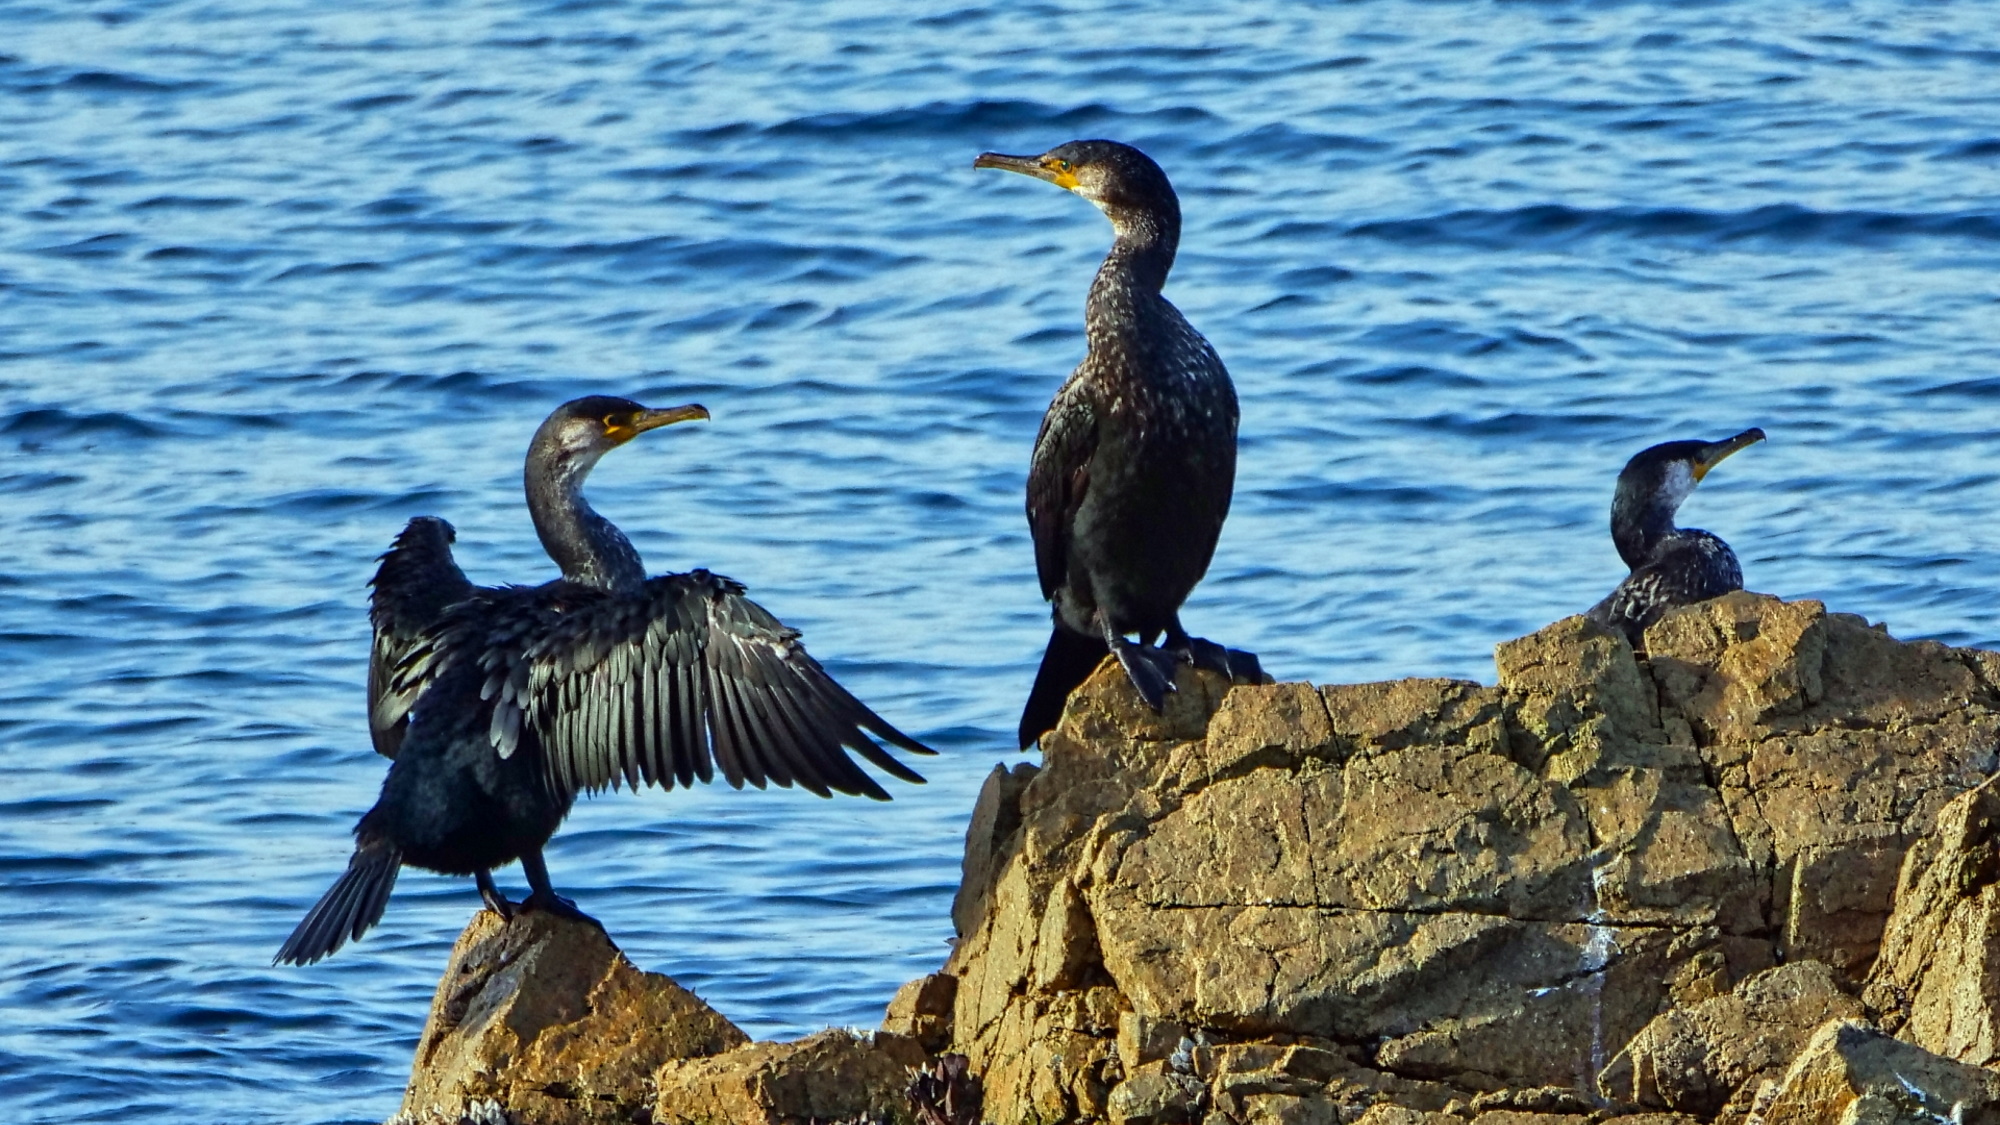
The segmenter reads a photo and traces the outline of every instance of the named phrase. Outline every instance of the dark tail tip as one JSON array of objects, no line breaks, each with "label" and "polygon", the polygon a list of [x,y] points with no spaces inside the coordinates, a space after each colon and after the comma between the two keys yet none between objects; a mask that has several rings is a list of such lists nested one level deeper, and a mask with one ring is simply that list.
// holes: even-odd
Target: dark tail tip
[{"label": "dark tail tip", "polygon": [[1058,626],[1053,630],[1024,710],[1019,727],[1019,745],[1023,750],[1058,724],[1069,694],[1091,675],[1109,651],[1101,639],[1076,634]]},{"label": "dark tail tip", "polygon": [[274,959],[274,964],[309,965],[331,954],[351,939],[357,939],[381,918],[401,866],[400,849],[383,841],[358,846],[345,872],[296,927]]}]

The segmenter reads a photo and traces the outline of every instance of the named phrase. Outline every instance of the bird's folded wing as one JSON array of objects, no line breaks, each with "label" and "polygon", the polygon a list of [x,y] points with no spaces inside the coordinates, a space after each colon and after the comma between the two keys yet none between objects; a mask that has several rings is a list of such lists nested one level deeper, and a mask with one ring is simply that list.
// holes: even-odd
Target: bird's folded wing
[{"label": "bird's folded wing", "polygon": [[1721,539],[1697,529],[1680,529],[1675,542],[1646,564],[1634,570],[1607,598],[1589,612],[1593,618],[1613,624],[1628,623],[1639,630],[1648,627],[1672,608],[1697,603],[1743,587],[1740,567],[1733,552]]},{"label": "bird's folded wing", "polygon": [[1027,488],[1027,510],[1041,589],[1045,598],[1053,598],[1066,579],[1071,526],[1088,490],[1090,465],[1097,448],[1098,424],[1088,390],[1074,379],[1060,391],[1043,418],[1031,462]]},{"label": "bird's folded wing", "polygon": [[418,517],[410,521],[382,557],[371,584],[370,618],[373,629],[373,643],[367,679],[370,733],[377,752],[394,759],[403,740],[416,691],[397,691],[391,687],[396,667],[419,645],[427,631],[439,623],[448,608],[470,596],[474,588],[455,562],[450,548],[456,534],[448,522],[434,517]]},{"label": "bird's folded wing", "polygon": [[923,780],[869,736],[921,754],[932,751],[887,723],[836,683],[798,642],[798,635],[744,596],[742,587],[725,578],[700,571],[652,578],[638,597],[570,587],[560,598],[518,597],[501,613],[487,613],[486,638],[477,645],[491,738],[502,757],[527,747],[541,755],[552,787],[568,794],[609,786],[655,784],[665,787],[711,780],[718,768],[730,785],[797,785],[822,796],[837,791],[887,799],[887,793],[849,757],[849,750],[904,781]]}]

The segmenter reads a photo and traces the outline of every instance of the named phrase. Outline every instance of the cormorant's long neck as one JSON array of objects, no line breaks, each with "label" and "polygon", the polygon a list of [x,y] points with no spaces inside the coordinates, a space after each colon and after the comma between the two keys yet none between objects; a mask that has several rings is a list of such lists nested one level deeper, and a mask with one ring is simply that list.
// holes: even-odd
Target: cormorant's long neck
[{"label": "cormorant's long neck", "polygon": [[1170,199],[1147,206],[1105,206],[1105,211],[1114,226],[1115,240],[1093,282],[1086,318],[1109,312],[1121,296],[1128,300],[1159,295],[1175,260],[1181,221],[1177,201]]},{"label": "cormorant's long neck", "polygon": [[526,496],[530,513],[543,546],[568,581],[614,591],[634,591],[646,581],[643,563],[628,539],[612,523],[594,511],[581,495],[582,484],[596,460],[596,456],[543,456],[532,450],[525,471]]},{"label": "cormorant's long neck", "polygon": [[1649,562],[1659,544],[1676,532],[1675,519],[1678,501],[1656,494],[1635,500],[1620,495],[1612,509],[1611,529],[1615,545],[1622,560],[1633,570]]}]

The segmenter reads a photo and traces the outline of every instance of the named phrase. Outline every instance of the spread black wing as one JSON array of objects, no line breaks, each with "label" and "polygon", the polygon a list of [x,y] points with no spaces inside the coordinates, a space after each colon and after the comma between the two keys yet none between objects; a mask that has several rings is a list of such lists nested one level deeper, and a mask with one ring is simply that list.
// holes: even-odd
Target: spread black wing
[{"label": "spread black wing", "polygon": [[455,661],[474,660],[485,676],[481,696],[496,754],[537,753],[555,792],[568,795],[618,784],[671,786],[711,780],[718,768],[732,786],[796,785],[823,796],[836,791],[887,800],[888,794],[848,756],[848,750],[907,782],[923,781],[869,735],[916,753],[934,752],[883,720],[834,681],[799,643],[798,635],[746,597],[741,586],[726,578],[699,571],[651,578],[639,595],[625,595],[559,582],[542,587],[481,590],[455,608],[397,670],[394,688],[413,695]]},{"label": "spread black wing", "polygon": [[1074,377],[1060,390],[1042,420],[1031,462],[1027,488],[1027,514],[1034,546],[1038,576],[1044,598],[1052,599],[1066,580],[1072,524],[1088,490],[1090,465],[1098,443],[1098,423],[1087,383]]},{"label": "spread black wing", "polygon": [[410,699],[385,696],[394,670],[451,606],[471,595],[474,587],[453,560],[451,548],[456,532],[448,522],[434,517],[412,518],[383,556],[371,584],[370,618],[374,633],[367,685],[371,735],[377,752],[395,759],[407,730]]}]

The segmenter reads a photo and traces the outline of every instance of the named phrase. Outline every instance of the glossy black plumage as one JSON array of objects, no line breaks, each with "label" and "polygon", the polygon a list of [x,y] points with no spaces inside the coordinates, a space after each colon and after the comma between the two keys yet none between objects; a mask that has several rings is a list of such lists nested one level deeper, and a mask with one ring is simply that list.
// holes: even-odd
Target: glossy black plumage
[{"label": "glossy black plumage", "polygon": [[1612,509],[1611,526],[1614,543],[1631,572],[1609,595],[1585,613],[1588,618],[1623,632],[1635,648],[1641,647],[1644,631],[1672,608],[1697,603],[1744,587],[1736,554],[1720,538],[1702,530],[1678,528],[1673,521],[1679,506],[1716,463],[1766,436],[1754,428],[1719,442],[1677,441],[1653,446],[1632,457],[1620,475]]},{"label": "glossy black plumage", "polygon": [[848,756],[852,752],[904,781],[923,780],[873,739],[924,754],[932,751],[892,727],[836,683],[800,645],[796,634],[746,597],[742,585],[704,571],[647,578],[629,541],[582,500],[580,485],[599,455],[646,428],[707,414],[697,408],[650,412],[626,400],[596,396],[565,404],[545,422],[528,455],[527,493],[538,531],[565,578],[539,586],[473,587],[450,560],[450,525],[427,516],[413,520],[382,559],[370,612],[378,633],[370,673],[370,726],[379,748],[394,758],[377,804],[360,819],[350,868],[304,919],[278,954],[279,962],[310,964],[378,921],[401,863],[475,877],[487,903],[504,914],[512,909],[491,880],[492,869],[519,859],[533,891],[526,905],[573,912],[551,887],[539,853],[580,793],[624,785],[688,785],[720,774],[734,786],[796,785],[823,796],[841,792],[888,800],[888,794]]},{"label": "glossy black plumage", "polygon": [[[395,669],[428,630],[438,622],[447,608],[469,596],[475,588],[452,559],[450,546],[456,535],[451,525],[440,518],[426,516],[413,518],[381,557],[372,585],[370,618],[374,633],[367,684],[370,730],[377,752],[395,759],[407,726],[407,705],[384,707],[382,700]],[[378,724],[374,717],[378,710],[397,716],[387,725]]]},{"label": "glossy black plumage", "polygon": [[1181,222],[1179,202],[1164,172],[1138,149],[1111,141],[1076,141],[1034,157],[983,154],[974,165],[1018,172],[1073,190],[1101,208],[1113,224],[1115,239],[1090,288],[1085,314],[1089,352],[1055,395],[1037,436],[1027,484],[1027,508],[1041,590],[1052,605],[1054,628],[1018,731],[1023,748],[1055,725],[1066,699],[1107,653],[1116,654],[1133,685],[1156,710],[1173,684],[1176,659],[1196,660],[1245,680],[1262,678],[1254,657],[1189,637],[1177,618],[1181,605],[1206,571],[1229,508],[1235,467],[1238,406],[1229,374],[1214,350],[1161,293],[1176,254]]}]

